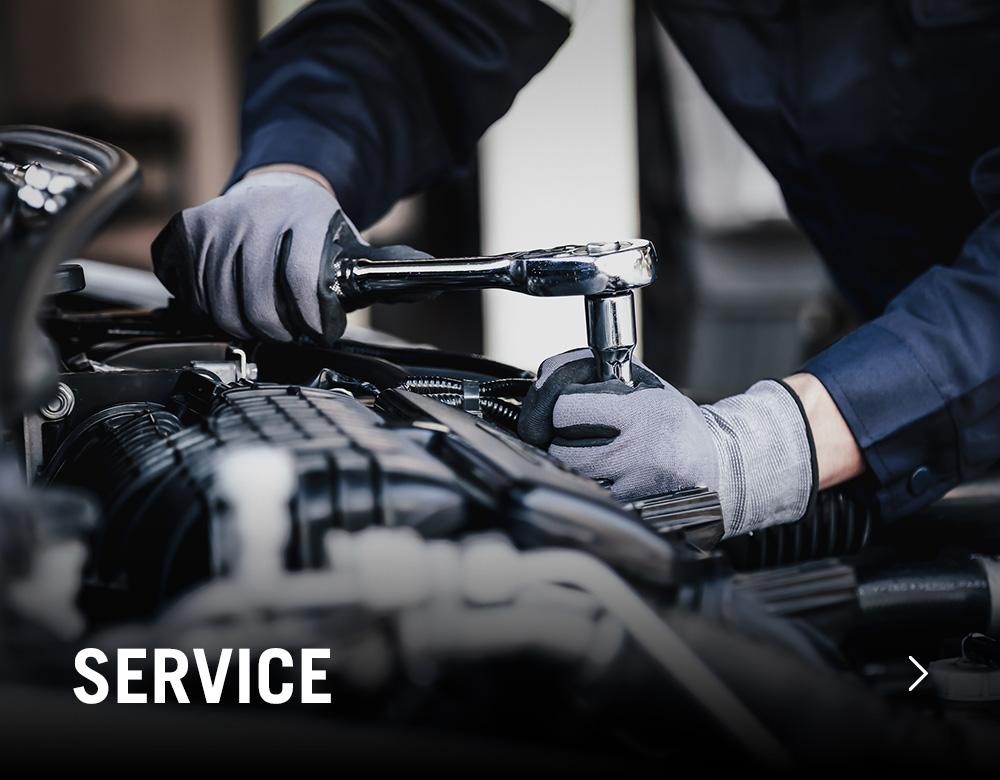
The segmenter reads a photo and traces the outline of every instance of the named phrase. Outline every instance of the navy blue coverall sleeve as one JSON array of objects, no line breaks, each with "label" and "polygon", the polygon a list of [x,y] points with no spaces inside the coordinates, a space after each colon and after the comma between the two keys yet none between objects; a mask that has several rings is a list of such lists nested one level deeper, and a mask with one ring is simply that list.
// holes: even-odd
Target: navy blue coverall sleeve
[{"label": "navy blue coverall sleeve", "polygon": [[483,132],[508,110],[519,90],[549,61],[569,34],[569,20],[537,0],[505,0],[501,2],[471,2],[459,0],[317,0],[261,41],[249,65],[242,119],[242,154],[233,175],[234,181],[254,167],[272,163],[297,163],[319,171],[330,181],[344,210],[360,226],[371,224],[399,198],[423,188],[469,161]]},{"label": "navy blue coverall sleeve", "polygon": [[892,300],[884,312],[808,362],[803,369],[821,379],[844,416],[879,483],[878,497],[884,513],[893,517],[918,508],[959,483],[981,473],[1000,458],[1000,160],[999,147],[981,157],[972,170],[971,182],[988,216],[966,241],[957,259],[924,272]]}]

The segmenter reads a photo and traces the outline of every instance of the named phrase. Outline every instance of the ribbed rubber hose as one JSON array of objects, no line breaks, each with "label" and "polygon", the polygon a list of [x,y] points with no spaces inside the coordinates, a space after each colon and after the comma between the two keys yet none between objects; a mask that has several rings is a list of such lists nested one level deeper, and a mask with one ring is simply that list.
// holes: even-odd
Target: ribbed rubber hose
[{"label": "ribbed rubber hose", "polygon": [[987,630],[991,615],[991,599],[988,579],[981,565],[975,559],[946,564],[924,565],[879,572],[859,573],[858,602],[861,612],[861,624],[886,628],[918,628],[922,630],[960,633]]}]

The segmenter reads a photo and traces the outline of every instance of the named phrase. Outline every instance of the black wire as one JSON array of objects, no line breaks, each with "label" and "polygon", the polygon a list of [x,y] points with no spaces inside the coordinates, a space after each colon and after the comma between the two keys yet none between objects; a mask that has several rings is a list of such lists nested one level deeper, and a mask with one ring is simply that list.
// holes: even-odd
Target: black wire
[{"label": "black wire", "polygon": [[404,381],[401,387],[412,392],[425,395],[454,392],[461,393],[463,385],[462,380],[439,376],[429,376],[427,377],[413,377]]},{"label": "black wire", "polygon": [[[502,396],[521,397],[532,384],[532,380],[515,378],[485,381],[480,386],[479,409],[484,418],[510,431],[516,431],[517,421],[520,411],[520,403]],[[433,376],[431,377],[414,377],[405,381],[401,387],[433,399],[454,408],[462,408],[464,400],[464,384],[462,380],[447,377]]]},{"label": "black wire", "polygon": [[481,396],[494,398],[505,397],[522,398],[528,391],[535,380],[523,378],[515,378],[513,377],[483,382],[480,387]]},{"label": "black wire", "polygon": [[[400,386],[404,389],[424,395],[443,393],[462,393],[464,384],[463,380],[442,376],[410,377]],[[513,377],[486,381],[479,383],[480,396],[486,398],[499,398],[503,397],[520,398],[524,396],[533,383],[531,379]]]},{"label": "black wire", "polygon": [[520,411],[520,405],[502,399],[492,398],[483,398],[480,402],[480,407],[485,418],[511,431],[516,432],[518,418]]}]

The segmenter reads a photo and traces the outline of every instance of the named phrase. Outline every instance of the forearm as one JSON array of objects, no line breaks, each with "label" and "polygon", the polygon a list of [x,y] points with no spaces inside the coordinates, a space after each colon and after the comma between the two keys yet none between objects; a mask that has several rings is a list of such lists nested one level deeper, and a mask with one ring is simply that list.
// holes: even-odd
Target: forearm
[{"label": "forearm", "polygon": [[835,403],[819,379],[809,373],[799,373],[788,377],[783,381],[794,391],[801,401],[814,441],[816,452],[819,489],[824,489],[842,483],[859,475],[865,471],[865,463],[855,438]]}]

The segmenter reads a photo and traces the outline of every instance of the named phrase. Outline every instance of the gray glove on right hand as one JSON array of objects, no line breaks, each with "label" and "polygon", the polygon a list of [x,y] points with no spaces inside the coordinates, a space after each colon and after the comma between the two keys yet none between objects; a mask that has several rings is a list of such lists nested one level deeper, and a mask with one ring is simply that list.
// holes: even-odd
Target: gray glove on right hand
[{"label": "gray glove on right hand", "polygon": [[542,362],[537,380],[524,399],[517,426],[521,439],[548,450],[554,457],[587,476],[610,481],[614,497],[626,501],[692,487],[706,487],[718,493],[727,537],[775,524],[798,520],[806,513],[816,486],[815,460],[808,426],[796,396],[785,384],[770,379],[756,383],[744,393],[701,407],[639,363],[633,363],[634,386],[617,380],[598,382],[594,358],[589,348],[561,354]]},{"label": "gray glove on right hand", "polygon": [[221,329],[239,338],[284,341],[294,340],[329,346],[340,337],[346,326],[345,309],[332,287],[336,259],[363,256],[373,259],[424,258],[429,256],[405,246],[370,247],[361,238],[332,193],[310,177],[290,172],[263,172],[243,179],[217,198],[177,214],[154,241],[152,251],[155,273],[181,304],[210,316]]}]

